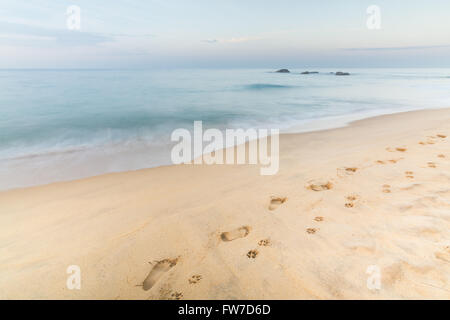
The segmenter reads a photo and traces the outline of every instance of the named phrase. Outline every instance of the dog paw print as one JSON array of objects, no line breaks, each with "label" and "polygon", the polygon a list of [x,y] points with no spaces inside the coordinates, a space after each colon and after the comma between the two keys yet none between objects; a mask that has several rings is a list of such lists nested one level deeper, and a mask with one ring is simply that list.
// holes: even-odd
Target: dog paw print
[{"label": "dog paw print", "polygon": [[259,253],[258,250],[250,250],[249,252],[248,250],[247,257],[250,259],[255,259]]},{"label": "dog paw print", "polygon": [[354,203],[358,198],[358,196],[356,195],[350,195],[346,197],[346,200],[349,201],[345,203],[345,207],[349,208],[353,208],[355,205],[355,203]]},{"label": "dog paw print", "polygon": [[431,168],[436,168],[437,167],[435,163],[433,162],[428,162],[428,167]]},{"label": "dog paw print", "polygon": [[405,177],[409,179],[414,179],[414,172],[410,171],[406,171],[405,173]]},{"label": "dog paw print", "polygon": [[199,282],[202,278],[202,276],[200,275],[194,275],[189,279],[188,280],[189,284],[195,284]]},{"label": "dog paw print", "polygon": [[258,243],[259,246],[263,246],[265,247],[270,246],[271,242],[270,243],[270,239],[262,239],[264,240],[260,240]]},{"label": "dog paw print", "polygon": [[183,294],[180,292],[175,292],[171,293],[171,296],[170,296],[172,300],[181,300],[183,298]]}]

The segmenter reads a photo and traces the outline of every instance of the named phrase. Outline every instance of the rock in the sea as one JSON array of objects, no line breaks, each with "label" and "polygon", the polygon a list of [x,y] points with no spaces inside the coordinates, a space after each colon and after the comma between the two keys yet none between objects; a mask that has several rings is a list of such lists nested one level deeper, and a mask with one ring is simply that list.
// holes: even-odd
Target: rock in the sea
[{"label": "rock in the sea", "polygon": [[289,73],[291,72],[287,69],[281,69],[276,71],[278,73]]},{"label": "rock in the sea", "polygon": [[350,75],[350,73],[344,72],[339,72],[341,71],[335,73],[336,76],[346,76]]},{"label": "rock in the sea", "polygon": [[304,71],[306,72],[302,72],[300,73],[306,75],[311,74],[317,74],[320,72],[312,71]]}]

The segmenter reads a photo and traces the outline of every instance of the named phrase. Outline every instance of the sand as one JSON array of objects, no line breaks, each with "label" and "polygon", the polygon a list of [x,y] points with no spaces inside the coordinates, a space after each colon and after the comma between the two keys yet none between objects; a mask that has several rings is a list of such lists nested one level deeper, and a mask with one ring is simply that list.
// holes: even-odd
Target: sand
[{"label": "sand", "polygon": [[[0,298],[13,299],[416,299],[450,299],[450,108],[382,116],[355,122],[344,128],[301,134],[287,134],[280,137],[280,170],[276,176],[260,176],[258,166],[201,165],[182,165],[103,175],[86,179],[0,192]],[[69,290],[66,285],[70,265],[79,265],[81,272],[81,290]],[[381,279],[378,287],[373,280],[379,270]]]}]

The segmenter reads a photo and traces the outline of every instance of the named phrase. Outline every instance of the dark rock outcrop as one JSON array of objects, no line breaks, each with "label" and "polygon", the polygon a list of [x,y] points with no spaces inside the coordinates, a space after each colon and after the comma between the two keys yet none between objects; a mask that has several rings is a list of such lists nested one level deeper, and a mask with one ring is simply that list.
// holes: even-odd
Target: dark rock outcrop
[{"label": "dark rock outcrop", "polygon": [[320,72],[312,71],[304,71],[306,72],[301,72],[302,75],[314,74],[318,74]]},{"label": "dark rock outcrop", "polygon": [[339,71],[334,74],[337,76],[347,76],[351,74],[346,72],[341,72]]},{"label": "dark rock outcrop", "polygon": [[287,69],[281,69],[276,71],[278,73],[289,73],[291,72]]}]

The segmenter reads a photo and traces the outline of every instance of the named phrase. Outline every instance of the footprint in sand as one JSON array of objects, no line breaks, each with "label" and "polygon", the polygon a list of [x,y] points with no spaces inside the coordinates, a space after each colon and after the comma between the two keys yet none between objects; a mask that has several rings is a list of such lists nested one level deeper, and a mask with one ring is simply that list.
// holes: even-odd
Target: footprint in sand
[{"label": "footprint in sand", "polygon": [[199,282],[202,278],[202,276],[200,275],[194,275],[189,279],[188,280],[189,284],[195,284]]},{"label": "footprint in sand", "polygon": [[431,137],[433,138],[428,139],[426,142],[422,141],[419,142],[420,145],[428,145],[426,144],[430,145],[434,145],[435,143],[435,141],[431,139],[435,139],[435,137]]},{"label": "footprint in sand", "polygon": [[435,255],[436,258],[445,262],[450,262],[450,246],[446,246],[448,247],[445,247],[443,252],[436,252]]},{"label": "footprint in sand", "polygon": [[178,258],[174,259],[166,259],[156,262],[156,263],[153,267],[144,281],[142,286],[145,291],[151,289],[154,285],[163,275],[166,272],[176,265],[178,261]]},{"label": "footprint in sand", "polygon": [[314,218],[315,221],[320,222],[324,221],[324,217],[320,216],[318,216]]},{"label": "footprint in sand", "polygon": [[401,159],[392,159],[384,161],[380,160],[377,160],[376,163],[379,164],[386,164],[386,162],[393,164],[395,164],[399,161],[403,159],[404,158],[399,158]]},{"label": "footprint in sand", "polygon": [[352,175],[356,173],[359,169],[356,167],[342,167],[337,169],[337,174],[340,178],[341,177],[348,175]]},{"label": "footprint in sand", "polygon": [[171,297],[170,300],[181,300],[183,298],[183,294],[180,292],[173,292],[170,297]]},{"label": "footprint in sand", "polygon": [[342,168],[338,168],[337,170],[345,173],[348,174],[352,174],[357,172],[358,170],[358,168],[356,167],[340,167]]},{"label": "footprint in sand", "polygon": [[445,158],[445,155],[443,154],[439,154],[438,157],[441,158]]},{"label": "footprint in sand", "polygon": [[356,195],[350,195],[346,197],[346,201],[347,200],[350,202],[345,203],[345,207],[349,208],[353,208],[355,204],[354,202],[358,199],[358,196]]},{"label": "footprint in sand", "polygon": [[410,171],[406,171],[405,173],[405,177],[410,179],[414,179],[414,172]]},{"label": "footprint in sand", "polygon": [[309,185],[307,188],[317,192],[320,191],[324,191],[329,190],[333,188],[333,184],[331,182],[327,181],[328,182],[322,181],[311,181],[310,180]]},{"label": "footprint in sand", "polygon": [[437,167],[435,163],[433,162],[428,162],[428,167],[432,168],[436,168]]},{"label": "footprint in sand", "polygon": [[271,244],[270,239],[262,239],[264,240],[260,240],[258,243],[259,246],[270,246]]},{"label": "footprint in sand", "polygon": [[282,204],[286,202],[287,198],[285,197],[280,197],[272,196],[270,202],[268,209],[272,211],[276,209]]},{"label": "footprint in sand", "polygon": [[448,136],[442,134],[438,134],[437,137],[444,139]]},{"label": "footprint in sand", "polygon": [[384,193],[391,193],[391,189],[390,191],[391,186],[387,184],[386,184],[381,187],[383,188],[382,191]]},{"label": "footprint in sand", "polygon": [[255,259],[259,253],[258,250],[251,250],[247,253],[247,257],[250,259]]},{"label": "footprint in sand", "polygon": [[393,149],[389,147],[385,149],[390,152],[396,152],[394,151],[401,152],[406,152],[407,150],[407,148],[403,147],[397,147],[394,149]]},{"label": "footprint in sand", "polygon": [[307,228],[306,231],[308,234],[315,234],[317,231],[317,229],[315,228]]},{"label": "footprint in sand", "polygon": [[237,239],[246,237],[249,233],[250,231],[250,227],[248,226],[243,226],[239,228],[228,232],[223,232],[220,236],[222,241],[227,242],[232,241]]}]

